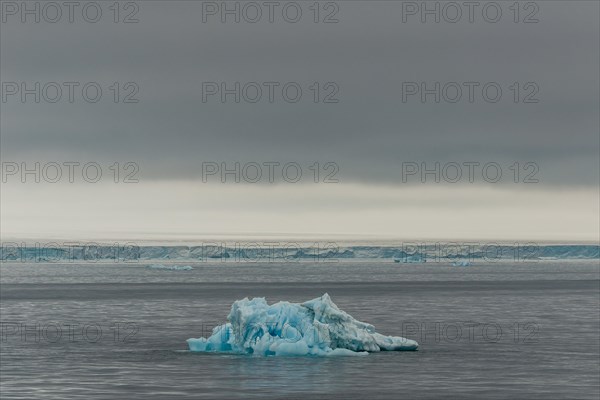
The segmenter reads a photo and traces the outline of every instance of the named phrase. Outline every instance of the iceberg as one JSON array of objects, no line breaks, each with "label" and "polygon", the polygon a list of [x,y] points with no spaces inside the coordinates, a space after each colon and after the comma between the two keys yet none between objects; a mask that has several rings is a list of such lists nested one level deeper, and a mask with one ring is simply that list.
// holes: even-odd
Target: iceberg
[{"label": "iceberg", "polygon": [[157,264],[151,264],[153,265],[149,265],[146,267],[150,269],[161,270],[182,270],[186,271],[193,270],[193,267],[191,266],[168,265]]},{"label": "iceberg", "polygon": [[456,261],[452,263],[452,266],[465,267],[473,265],[471,263],[471,262],[464,260],[460,261]]},{"label": "iceberg", "polygon": [[418,342],[401,337],[385,336],[376,332],[373,325],[358,321],[335,305],[327,293],[322,296],[303,303],[293,303],[282,301],[269,306],[264,298],[243,299],[234,302],[228,317],[228,322],[215,328],[209,338],[193,338],[186,340],[190,350],[196,352],[221,352],[239,354],[251,354],[261,356],[317,356],[366,355],[370,352],[389,351],[413,351],[418,349]]}]

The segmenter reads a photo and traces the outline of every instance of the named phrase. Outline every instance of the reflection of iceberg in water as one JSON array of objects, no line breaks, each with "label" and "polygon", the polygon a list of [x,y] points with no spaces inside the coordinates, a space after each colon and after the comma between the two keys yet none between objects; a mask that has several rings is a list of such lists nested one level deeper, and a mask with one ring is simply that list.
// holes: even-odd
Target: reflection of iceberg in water
[{"label": "reflection of iceberg in water", "polygon": [[372,325],[358,321],[335,305],[327,293],[323,296],[303,303],[280,302],[269,306],[264,298],[245,299],[234,302],[226,324],[216,327],[209,338],[188,339],[188,344],[191,351],[206,352],[226,352],[267,356],[272,355],[365,355],[369,352],[388,351],[417,350],[418,342],[400,337],[385,336],[377,333]]}]

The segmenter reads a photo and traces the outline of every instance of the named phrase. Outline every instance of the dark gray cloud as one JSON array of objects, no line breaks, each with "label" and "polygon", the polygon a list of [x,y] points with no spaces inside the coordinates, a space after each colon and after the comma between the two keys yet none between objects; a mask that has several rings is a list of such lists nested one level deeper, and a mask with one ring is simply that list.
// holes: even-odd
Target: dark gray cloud
[{"label": "dark gray cloud", "polygon": [[[113,2],[101,2],[105,15],[96,25],[77,19],[74,23],[22,23],[12,14],[1,25],[0,79],[4,82],[98,82],[104,90],[101,102],[89,104],[76,94],[75,103],[19,102],[16,95],[1,104],[2,160],[29,160],[136,161],[145,179],[199,178],[202,161],[297,161],[308,165],[315,161],[335,161],[340,167],[340,180],[378,183],[400,182],[402,162],[497,162],[508,168],[514,161],[538,163],[540,183],[555,185],[574,184],[597,185],[599,177],[599,90],[599,2],[538,1],[537,23],[514,23],[509,1],[498,2],[504,13],[498,24],[486,22],[477,10],[474,23],[466,22],[466,14],[458,23],[421,23],[415,15],[402,23],[402,2],[338,2],[337,24],[314,23],[310,2],[298,2],[305,13],[299,23],[286,23],[277,12],[275,23],[220,23],[216,16],[202,23],[202,2],[139,1],[138,24],[114,23],[107,7]],[[202,82],[297,82],[303,89],[302,99],[294,105],[283,100],[277,89],[275,103],[219,102],[217,95],[202,103]],[[472,104],[463,97],[458,103],[419,101],[418,94],[402,102],[402,83],[407,82],[480,82]],[[109,86],[114,82],[134,82],[139,85],[138,104],[112,103]],[[323,87],[329,81],[339,86],[338,103],[312,102],[311,83],[320,82],[321,98],[330,91]],[[481,85],[495,81],[503,90],[501,101],[492,104],[481,97]],[[521,102],[537,86],[539,103]],[[519,103],[513,102],[513,92],[509,88],[515,81],[520,83]],[[521,10],[520,20],[532,10]]]}]

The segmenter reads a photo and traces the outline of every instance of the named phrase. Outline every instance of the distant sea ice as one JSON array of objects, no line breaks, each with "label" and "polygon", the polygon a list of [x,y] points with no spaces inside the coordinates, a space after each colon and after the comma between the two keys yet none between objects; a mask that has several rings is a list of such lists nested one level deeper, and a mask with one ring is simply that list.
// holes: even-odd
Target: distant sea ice
[{"label": "distant sea ice", "polygon": [[452,263],[452,266],[456,266],[463,267],[471,266],[471,262],[464,260],[460,261],[456,261]]},{"label": "distant sea ice", "polygon": [[150,269],[163,270],[182,270],[186,271],[193,270],[193,267],[191,266],[168,265],[157,264],[151,264],[153,265],[149,265],[146,267]]},{"label": "distant sea ice", "polygon": [[377,333],[372,325],[358,321],[335,305],[327,293],[320,297],[303,303],[279,302],[269,306],[264,298],[245,299],[234,302],[228,317],[229,322],[215,328],[209,338],[192,338],[187,340],[190,350],[197,352],[221,352],[267,356],[302,356],[306,355],[323,356],[352,355],[366,355],[370,352],[389,351],[413,351],[418,349],[418,342],[401,337],[385,336]]}]

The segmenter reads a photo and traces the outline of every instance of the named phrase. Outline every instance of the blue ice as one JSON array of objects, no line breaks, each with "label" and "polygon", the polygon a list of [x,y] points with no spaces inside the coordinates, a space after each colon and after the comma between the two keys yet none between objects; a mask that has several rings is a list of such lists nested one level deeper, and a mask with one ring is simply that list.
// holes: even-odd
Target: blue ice
[{"label": "blue ice", "polygon": [[366,355],[370,352],[387,351],[418,350],[418,342],[401,337],[385,336],[376,332],[374,326],[359,321],[337,307],[331,300],[327,293],[320,297],[303,303],[292,303],[284,301],[269,305],[264,298],[245,299],[234,302],[228,317],[229,322],[215,328],[209,338],[192,338],[187,340],[190,350],[198,352],[221,352],[267,356],[302,356],[306,355],[323,356],[352,355]]},{"label": "blue ice", "polygon": [[149,265],[146,267],[150,269],[161,270],[181,270],[188,271],[193,270],[193,267],[191,266],[168,265],[157,264],[151,264],[153,265]]},{"label": "blue ice", "polygon": [[452,263],[452,266],[456,266],[463,267],[471,266],[471,262],[464,260],[460,260],[462,261],[456,261]]}]

